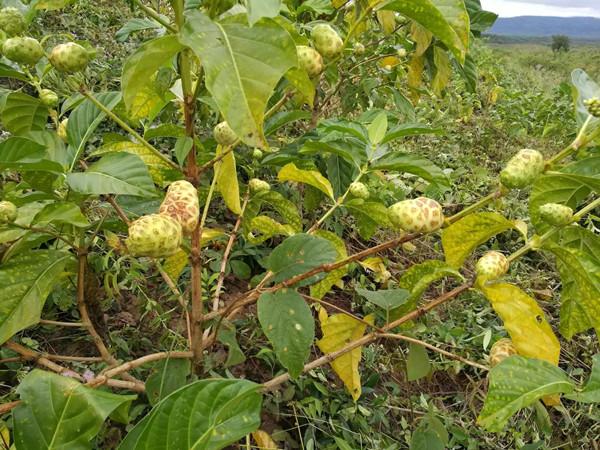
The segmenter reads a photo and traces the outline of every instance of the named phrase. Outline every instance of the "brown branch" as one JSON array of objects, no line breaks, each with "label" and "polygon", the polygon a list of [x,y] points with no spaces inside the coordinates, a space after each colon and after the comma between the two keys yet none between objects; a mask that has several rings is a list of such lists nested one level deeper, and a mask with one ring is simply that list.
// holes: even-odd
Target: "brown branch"
[{"label": "brown branch", "polygon": [[223,159],[230,153],[234,150],[235,144],[225,150],[218,156],[212,159],[198,168],[199,175],[201,175]]},{"label": "brown branch", "polygon": [[107,197],[106,195],[106,200],[113,208],[119,217],[125,224],[129,225],[131,222],[127,216],[124,211],[118,204],[116,201],[115,197],[112,195],[108,195]]},{"label": "brown branch", "polygon": [[416,239],[421,234],[407,234],[354,254],[347,258],[334,263],[324,264],[302,274],[298,275],[267,289],[260,290],[254,289],[244,294],[227,307],[207,314],[204,319],[209,320],[221,316],[226,316],[245,306],[250,304],[257,300],[261,293],[266,292],[272,292],[292,286],[315,275],[322,273],[328,273],[342,267],[365,258],[369,256],[398,246],[406,242]]},{"label": "brown branch", "polygon": [[56,326],[67,327],[80,328],[84,327],[83,323],[79,322],[64,322],[60,321],[46,320],[43,319],[38,322],[42,325],[47,325]]},{"label": "brown branch", "polygon": [[421,346],[443,355],[451,359],[459,361],[471,366],[485,371],[489,371],[488,367],[472,361],[459,355],[447,351],[428,343],[418,339],[403,335],[399,334],[387,333],[383,333],[378,336],[382,338],[387,338],[401,340]]},{"label": "brown branch", "polygon": [[[429,311],[451,300],[472,287],[474,282],[470,281],[438,297],[434,300],[404,316],[382,327],[385,332],[389,331],[402,324],[417,319]],[[368,334],[356,340],[349,343],[342,348],[334,352],[325,355],[309,363],[304,366],[303,372],[307,372],[316,368],[327,364],[341,356],[359,347],[372,343],[381,337],[381,333],[377,331]],[[285,373],[270,380],[263,384],[264,391],[271,391],[290,379],[289,373]]]},{"label": "brown branch", "polygon": [[19,401],[15,401],[7,403],[1,404],[0,407],[0,415],[3,415],[9,412],[16,407],[21,403],[20,399]]},{"label": "brown branch", "polygon": [[101,357],[84,357],[78,356],[58,355],[54,354],[42,353],[42,356],[50,360],[56,361],[73,362],[101,362],[105,360]]},{"label": "brown branch", "polygon": [[175,283],[164,269],[158,260],[154,260],[161,276],[173,293],[177,298],[183,310],[185,316],[187,332],[188,344],[191,349],[192,343],[191,324],[187,304],[183,296],[183,295],[177,287]]},{"label": "brown branch", "polygon": [[191,359],[195,355],[190,351],[179,351],[174,352],[163,352],[151,354],[125,363],[106,371],[102,374],[91,380],[86,383],[90,386],[95,387],[107,383],[112,378],[119,375],[148,363],[168,359]]}]

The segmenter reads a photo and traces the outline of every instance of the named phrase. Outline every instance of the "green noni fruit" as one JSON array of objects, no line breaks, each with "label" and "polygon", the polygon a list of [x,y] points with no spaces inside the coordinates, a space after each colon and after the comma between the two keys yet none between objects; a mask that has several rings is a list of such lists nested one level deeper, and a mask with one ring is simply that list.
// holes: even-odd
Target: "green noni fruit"
[{"label": "green noni fruit", "polygon": [[312,31],[311,37],[318,52],[325,57],[331,58],[339,54],[343,49],[343,41],[336,31],[328,24],[321,23],[315,26]]},{"label": "green noni fruit", "polygon": [[26,25],[25,20],[23,16],[17,8],[11,7],[5,7],[0,10],[0,30],[4,31],[9,37],[18,35],[22,33],[26,29]]},{"label": "green noni fruit", "polygon": [[40,43],[36,39],[29,37],[14,37],[6,40],[2,47],[2,52],[5,57],[17,63],[27,65],[35,65],[44,55],[44,51]]},{"label": "green noni fruit", "polygon": [[73,42],[59,44],[53,48],[49,57],[49,60],[51,64],[57,71],[65,73],[74,73],[82,71],[87,67],[90,59],[88,51],[82,46]]},{"label": "green noni fruit", "polygon": [[508,259],[502,254],[496,251],[489,251],[482,256],[476,263],[476,272],[478,276],[487,280],[496,280],[508,272],[509,266]]},{"label": "green noni fruit", "polygon": [[42,89],[39,94],[39,97],[43,105],[49,108],[54,108],[58,105],[59,101],[59,97],[54,91],[47,89]]},{"label": "green noni fruit", "polygon": [[363,199],[367,199],[370,195],[369,190],[367,186],[361,182],[354,182],[350,185],[349,190],[350,194],[355,197]]},{"label": "green noni fruit", "polygon": [[12,202],[6,201],[0,201],[0,224],[4,224],[13,223],[17,218],[18,214],[18,210],[16,206]]},{"label": "green noni fruit", "polygon": [[323,62],[322,57],[320,53],[314,49],[308,46],[297,46],[297,54],[300,67],[304,69],[311,78],[316,77],[322,73],[323,69]]},{"label": "green noni fruit", "polygon": [[544,170],[545,166],[544,156],[539,151],[530,149],[523,149],[510,159],[500,175],[502,184],[508,188],[523,188],[531,185]]},{"label": "green noni fruit", "polygon": [[584,104],[591,115],[595,117],[600,117],[600,98],[596,97],[592,98],[591,98],[584,101]]},{"label": "green noni fruit", "polygon": [[213,134],[214,138],[219,145],[224,146],[230,146],[234,144],[238,139],[235,133],[226,121],[222,121],[214,127]]},{"label": "green noni fruit", "polygon": [[437,202],[431,199],[423,197],[410,200],[405,200],[392,205],[388,210],[390,221],[396,226],[408,232],[415,233],[428,233],[438,230],[444,224],[444,217],[441,205]]},{"label": "green noni fruit", "polygon": [[271,187],[269,183],[263,180],[256,178],[250,179],[248,185],[251,192],[254,193],[269,191]]},{"label": "green noni fruit", "polygon": [[178,221],[169,216],[161,214],[153,214],[140,217],[129,225],[129,235],[125,242],[126,247],[131,255],[158,258],[168,257],[176,253],[181,246],[183,237],[182,228]]},{"label": "green noni fruit", "polygon": [[541,206],[539,211],[542,219],[546,222],[551,225],[558,226],[564,226],[570,224],[573,220],[573,209],[565,205],[554,203],[548,203]]}]

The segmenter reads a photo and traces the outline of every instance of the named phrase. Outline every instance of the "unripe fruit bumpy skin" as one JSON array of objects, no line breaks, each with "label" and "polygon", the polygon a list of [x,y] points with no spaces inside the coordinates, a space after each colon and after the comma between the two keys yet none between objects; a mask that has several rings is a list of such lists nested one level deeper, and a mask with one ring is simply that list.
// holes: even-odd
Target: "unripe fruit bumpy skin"
[{"label": "unripe fruit bumpy skin", "polygon": [[62,120],[59,125],[57,130],[57,134],[62,141],[67,142],[68,140],[67,128],[68,124],[68,118]]},{"label": "unripe fruit bumpy skin", "polygon": [[0,30],[4,31],[9,37],[18,35],[22,33],[26,28],[26,24],[23,16],[17,8],[11,7],[6,7],[0,10]]},{"label": "unripe fruit bumpy skin", "polygon": [[499,340],[493,344],[490,350],[489,359],[490,366],[493,368],[499,364],[504,360],[509,357],[517,354],[517,351],[511,339],[507,338],[504,338]]},{"label": "unripe fruit bumpy skin", "polygon": [[600,98],[596,97],[592,98],[591,98],[584,101],[584,104],[591,115],[597,118],[600,118]]},{"label": "unripe fruit bumpy skin", "polygon": [[255,160],[261,160],[263,157],[263,152],[259,149],[257,148],[253,150],[252,157]]},{"label": "unripe fruit bumpy skin", "polygon": [[39,94],[39,97],[43,105],[49,108],[54,108],[58,106],[59,102],[59,98],[57,94],[53,91],[48,89],[42,89]]},{"label": "unripe fruit bumpy skin", "polygon": [[365,53],[365,46],[361,43],[358,43],[354,44],[354,53],[358,55],[361,55]]},{"label": "unripe fruit bumpy skin", "polygon": [[0,224],[6,224],[13,223],[17,218],[18,214],[18,210],[16,206],[12,202],[4,201],[0,201]]},{"label": "unripe fruit bumpy skin", "polygon": [[368,187],[361,182],[354,182],[349,186],[349,191],[351,195],[358,198],[365,199],[369,198],[370,195]]},{"label": "unripe fruit bumpy skin", "polygon": [[2,55],[3,50],[2,48],[4,44],[4,43],[8,38],[7,34],[4,31],[0,30],[0,55]]},{"label": "unripe fruit bumpy skin", "polygon": [[2,52],[5,57],[17,63],[34,66],[44,55],[44,51],[40,43],[36,39],[29,37],[14,37],[6,40],[2,47]]},{"label": "unripe fruit bumpy skin", "polygon": [[318,24],[313,28],[311,36],[314,43],[315,47],[320,54],[327,58],[331,58],[339,54],[343,49],[343,41],[336,31],[328,24]]},{"label": "unripe fruit bumpy skin", "polygon": [[90,58],[87,50],[82,46],[73,42],[59,44],[53,48],[49,57],[49,60],[51,64],[57,71],[65,73],[74,73],[82,71],[87,67]]},{"label": "unripe fruit bumpy skin", "polygon": [[226,121],[223,121],[215,126],[213,132],[214,138],[219,145],[224,146],[230,146],[234,144],[237,140],[237,136]]},{"label": "unripe fruit bumpy skin", "polygon": [[391,206],[388,211],[391,222],[396,226],[408,232],[415,233],[428,233],[438,230],[444,224],[444,217],[441,205],[432,199],[421,197],[413,200],[405,200],[397,203]]},{"label": "unripe fruit bumpy skin", "polygon": [[405,58],[407,55],[407,51],[406,49],[402,47],[397,50],[397,53],[398,57],[403,58]]},{"label": "unripe fruit bumpy skin", "polygon": [[544,170],[545,166],[545,162],[543,156],[539,151],[530,149],[523,149],[510,159],[500,175],[502,184],[508,188],[523,188],[531,185]]},{"label": "unripe fruit bumpy skin", "polygon": [[571,223],[573,219],[573,209],[567,206],[561,204],[553,203],[548,203],[541,206],[539,211],[541,216],[542,220],[551,225],[556,226],[563,226],[567,225]]},{"label": "unripe fruit bumpy skin", "polygon": [[159,209],[159,213],[170,217],[176,220],[181,225],[184,235],[190,235],[195,229],[199,221],[200,209],[197,189],[190,183],[184,180],[172,182],[169,187],[164,200]]},{"label": "unripe fruit bumpy skin", "polygon": [[507,273],[509,268],[509,262],[504,255],[496,251],[489,251],[482,256],[476,263],[476,270],[477,276],[488,281],[495,280],[501,277]]},{"label": "unripe fruit bumpy skin", "polygon": [[297,54],[298,58],[299,66],[304,69],[311,78],[317,77],[323,70],[323,60],[321,54],[313,48],[306,46],[297,46]]},{"label": "unripe fruit bumpy skin", "polygon": [[129,236],[124,243],[131,255],[139,257],[146,257],[161,258],[170,256],[176,253],[179,249],[182,243],[183,235],[181,225],[174,219],[169,216],[161,214],[154,214],[143,216],[130,224],[129,229]]},{"label": "unripe fruit bumpy skin", "polygon": [[250,190],[250,192],[255,193],[268,191],[272,188],[271,187],[269,183],[263,180],[256,178],[252,178],[254,179],[249,180],[248,186]]}]

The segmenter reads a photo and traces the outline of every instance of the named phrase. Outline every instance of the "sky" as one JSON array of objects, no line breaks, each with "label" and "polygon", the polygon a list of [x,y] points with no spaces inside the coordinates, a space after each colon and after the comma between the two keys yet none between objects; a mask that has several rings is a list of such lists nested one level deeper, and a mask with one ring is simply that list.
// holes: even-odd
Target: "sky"
[{"label": "sky", "polygon": [[484,9],[492,11],[498,14],[502,17],[510,17],[527,15],[544,16],[559,16],[563,17],[578,16],[585,16],[600,17],[600,0],[480,0]]}]

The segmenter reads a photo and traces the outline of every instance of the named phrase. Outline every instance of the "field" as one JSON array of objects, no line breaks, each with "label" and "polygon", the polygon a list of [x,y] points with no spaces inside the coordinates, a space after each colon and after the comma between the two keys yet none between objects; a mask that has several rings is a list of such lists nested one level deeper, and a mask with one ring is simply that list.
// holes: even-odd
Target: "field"
[{"label": "field", "polygon": [[[365,10],[322,6],[302,10],[301,1],[284,2],[288,11],[249,1],[265,17],[248,27],[245,10],[217,19],[227,2],[131,2],[82,0],[33,12],[27,33],[43,43],[45,54],[33,64],[0,60],[0,341],[1,449],[305,449],[309,450],[600,449],[600,354],[594,311],[600,311],[599,125],[581,101],[600,94],[597,84],[570,78],[577,68],[600,84],[600,45],[575,43],[568,52],[553,52],[549,46],[533,43],[500,44],[458,32],[457,25],[413,24],[409,12],[392,3],[389,15],[375,13],[370,2],[355,2]],[[329,20],[344,37],[315,75],[313,61],[298,69],[298,60],[286,66],[285,39],[295,45],[319,46],[314,24]],[[537,149],[545,162],[527,184],[515,189],[499,175],[520,149]],[[391,206],[425,196],[446,220],[412,227]],[[87,49],[90,61],[78,70],[62,70],[50,50],[65,40],[65,35]],[[540,204],[561,203],[576,211],[560,226],[541,218]],[[487,276],[477,261],[490,250],[508,256],[506,270]],[[158,213],[174,194],[173,183],[181,183],[183,195]],[[43,103],[42,87],[57,94],[57,102]],[[467,61],[460,47],[460,36],[470,40]],[[162,221],[141,229],[139,217]],[[512,338],[505,355],[498,341]],[[337,367],[326,357],[338,351]],[[446,39],[454,26],[458,37]]]}]

